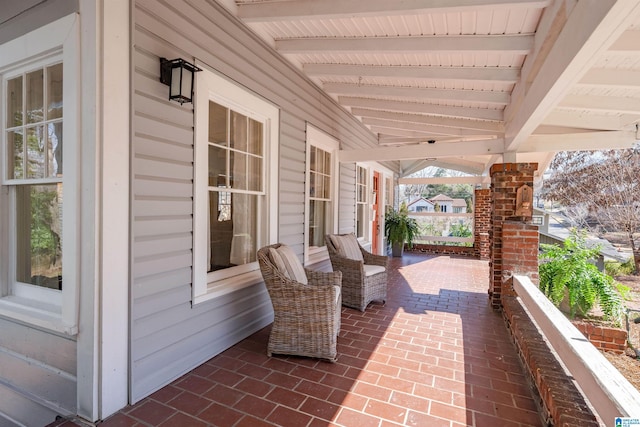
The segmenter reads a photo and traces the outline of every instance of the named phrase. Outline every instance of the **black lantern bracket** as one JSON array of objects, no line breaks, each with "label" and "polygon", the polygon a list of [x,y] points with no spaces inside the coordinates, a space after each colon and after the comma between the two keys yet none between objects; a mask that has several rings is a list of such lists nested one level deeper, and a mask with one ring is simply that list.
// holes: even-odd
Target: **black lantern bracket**
[{"label": "black lantern bracket", "polygon": [[160,82],[170,87],[169,100],[175,100],[181,104],[186,103],[191,103],[193,98],[193,91],[194,73],[203,70],[192,63],[180,58],[169,60],[165,58],[160,58]]}]

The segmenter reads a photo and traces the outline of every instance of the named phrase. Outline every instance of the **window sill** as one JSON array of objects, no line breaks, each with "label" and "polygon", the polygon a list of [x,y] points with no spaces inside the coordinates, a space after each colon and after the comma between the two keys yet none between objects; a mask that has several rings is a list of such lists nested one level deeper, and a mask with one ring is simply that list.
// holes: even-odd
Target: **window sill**
[{"label": "window sill", "polygon": [[8,296],[0,299],[0,316],[15,320],[28,325],[67,335],[72,336],[77,334],[77,326],[69,326],[62,321],[60,307],[33,301],[29,299],[12,296]]},{"label": "window sill", "polygon": [[254,285],[264,282],[260,270],[255,270],[249,272],[211,283],[208,283],[206,293],[193,297],[193,306],[225,295],[242,289]]},{"label": "window sill", "polygon": [[328,251],[325,245],[321,247],[310,248],[308,258],[306,261],[305,266],[308,267],[320,263],[329,259]]}]

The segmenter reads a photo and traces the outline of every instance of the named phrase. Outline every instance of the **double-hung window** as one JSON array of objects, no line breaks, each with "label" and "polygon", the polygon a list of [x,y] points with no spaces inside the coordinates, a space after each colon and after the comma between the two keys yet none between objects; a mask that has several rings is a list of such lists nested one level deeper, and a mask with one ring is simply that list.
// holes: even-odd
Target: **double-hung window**
[{"label": "double-hung window", "polygon": [[336,189],[336,180],[335,175],[337,170],[336,155],[339,145],[338,141],[314,127],[308,124],[307,129],[307,183],[306,187],[307,201],[307,225],[306,252],[305,261],[311,265],[326,254],[324,239],[325,235],[334,233],[337,225],[334,221],[337,216],[335,199]]},{"label": "double-hung window", "polygon": [[368,186],[368,182],[369,176],[367,168],[357,165],[356,168],[356,236],[360,239],[366,238],[368,219],[368,208],[367,204]]},{"label": "double-hung window", "polygon": [[250,91],[203,67],[205,71],[197,74],[195,147],[194,234],[194,302],[206,300],[261,281],[256,258],[257,249],[277,239],[277,181],[278,109]]},{"label": "double-hung window", "polygon": [[1,287],[0,312],[23,321],[51,329],[72,334],[76,332],[77,316],[77,271],[78,267],[76,233],[77,178],[76,169],[77,99],[77,74],[76,15],[70,15],[0,47],[0,75],[2,83],[1,159],[0,228],[1,253],[7,253],[0,260],[0,281]]}]

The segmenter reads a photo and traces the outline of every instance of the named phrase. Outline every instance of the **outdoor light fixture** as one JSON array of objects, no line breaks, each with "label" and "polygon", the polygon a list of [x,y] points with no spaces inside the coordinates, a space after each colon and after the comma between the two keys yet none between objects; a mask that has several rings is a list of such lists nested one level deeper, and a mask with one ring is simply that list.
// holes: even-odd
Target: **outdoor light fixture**
[{"label": "outdoor light fixture", "polygon": [[160,81],[170,87],[169,100],[175,100],[181,104],[185,103],[192,103],[193,91],[194,73],[203,70],[198,67],[180,58],[171,60],[164,58],[160,58]]}]

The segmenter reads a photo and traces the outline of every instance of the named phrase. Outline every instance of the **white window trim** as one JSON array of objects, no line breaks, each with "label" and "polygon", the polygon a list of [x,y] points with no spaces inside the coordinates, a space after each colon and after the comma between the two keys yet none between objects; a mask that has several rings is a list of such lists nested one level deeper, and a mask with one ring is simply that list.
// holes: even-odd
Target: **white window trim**
[{"label": "white window trim", "polygon": [[[3,271],[0,281],[0,314],[26,323],[65,334],[74,335],[78,333],[79,269],[79,235],[77,231],[79,199],[79,155],[78,144],[80,128],[79,111],[80,100],[79,95],[80,76],[79,63],[79,35],[78,14],[71,14],[4,44],[0,45],[0,75],[10,74],[12,69],[23,68],[55,55],[61,55],[64,69],[63,98],[64,102],[63,123],[64,147],[63,153],[64,169],[63,185],[64,189],[63,224],[63,269],[64,285],[62,291],[55,291],[61,293],[61,305],[53,304],[46,304],[26,298],[9,295],[9,281],[14,279],[10,274],[16,261],[16,253],[4,244],[2,250],[10,253],[2,257]],[[8,226],[9,193],[8,187],[4,187],[0,196],[0,235],[4,236],[0,241],[10,242]],[[0,166],[3,184],[7,184],[6,175],[8,164],[6,144],[1,144],[4,146],[2,156],[4,160]],[[4,136],[5,116],[5,106],[3,102],[0,106],[1,117],[0,130]],[[42,289],[42,293],[51,293],[49,289]],[[0,90],[2,94],[5,89],[3,84]]]},{"label": "white window trim", "polygon": [[[356,192],[354,200],[355,206],[355,217],[354,230],[358,239],[363,246],[366,246],[370,241],[372,216],[371,212],[372,208],[371,200],[371,196],[373,177],[373,170],[370,165],[358,162],[356,165],[356,175],[355,190]],[[366,170],[365,197],[364,203],[359,203],[357,198],[358,184],[358,168],[362,168]],[[365,207],[364,212],[364,231],[363,236],[357,236],[357,231],[358,213],[357,209],[359,204],[364,204]]]},{"label": "white window trim", "polygon": [[264,123],[266,136],[264,168],[264,178],[265,205],[262,214],[267,218],[259,224],[259,235],[265,235],[266,241],[259,244],[264,245],[276,243],[278,234],[278,163],[279,135],[279,109],[256,94],[223,76],[202,63],[196,63],[203,71],[196,74],[194,97],[195,136],[194,151],[194,191],[193,274],[192,301],[194,305],[261,282],[262,279],[257,262],[225,271],[226,278],[214,279],[216,273],[207,273],[207,244],[208,216],[201,213],[208,212],[208,102],[212,100]]},{"label": "white window trim", "polygon": [[312,145],[325,151],[331,153],[331,209],[332,213],[329,233],[336,233],[338,229],[339,199],[339,165],[338,154],[340,145],[338,140],[310,124],[306,123],[306,130],[305,187],[304,233],[304,265],[312,265],[328,258],[328,253],[325,246],[318,248],[310,248],[308,238],[308,232],[310,225],[309,211],[310,201],[309,193],[310,187],[310,157]]}]

